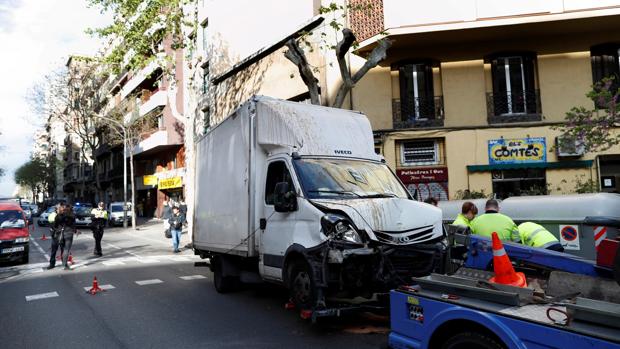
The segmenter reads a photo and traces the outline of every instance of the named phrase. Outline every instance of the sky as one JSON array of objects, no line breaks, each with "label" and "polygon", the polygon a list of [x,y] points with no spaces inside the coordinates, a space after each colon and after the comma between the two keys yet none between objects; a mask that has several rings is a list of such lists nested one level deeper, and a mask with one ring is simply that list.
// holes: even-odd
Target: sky
[{"label": "sky", "polygon": [[50,71],[64,64],[70,54],[93,55],[101,46],[99,39],[91,37],[84,31],[90,27],[100,27],[110,22],[110,15],[101,15],[99,9],[87,7],[88,0],[0,0],[0,168],[5,169],[5,175],[0,178],[0,197],[11,196],[15,190],[13,175],[14,170],[27,161],[32,150],[34,132],[42,126],[43,120],[36,116],[27,103],[26,97],[29,89],[40,81]]}]

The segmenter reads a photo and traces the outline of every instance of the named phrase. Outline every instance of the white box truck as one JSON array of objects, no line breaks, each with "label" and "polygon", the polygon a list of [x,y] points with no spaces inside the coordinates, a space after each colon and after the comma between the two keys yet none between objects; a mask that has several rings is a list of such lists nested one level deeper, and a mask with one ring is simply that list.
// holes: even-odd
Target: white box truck
[{"label": "white box truck", "polygon": [[326,297],[353,298],[359,296],[368,298],[401,284],[409,283],[412,276],[426,275],[434,269],[442,256],[445,244],[441,210],[431,205],[414,201],[404,186],[375,151],[371,126],[366,116],[357,112],[280,100],[261,96],[250,99],[225,120],[196,142],[195,209],[192,233],[195,253],[210,260],[217,292],[231,291],[242,281],[260,280],[280,283],[289,288],[292,300],[301,309],[317,309],[324,306]]}]

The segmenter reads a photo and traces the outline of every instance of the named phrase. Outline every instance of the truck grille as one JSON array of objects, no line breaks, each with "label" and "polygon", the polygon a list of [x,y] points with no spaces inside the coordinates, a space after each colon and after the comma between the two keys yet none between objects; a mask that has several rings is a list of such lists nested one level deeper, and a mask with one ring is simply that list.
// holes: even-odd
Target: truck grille
[{"label": "truck grille", "polygon": [[374,232],[377,237],[379,241],[386,243],[393,244],[409,244],[427,240],[429,238],[432,236],[434,227],[431,225],[422,227],[410,230],[398,232],[376,231]]}]

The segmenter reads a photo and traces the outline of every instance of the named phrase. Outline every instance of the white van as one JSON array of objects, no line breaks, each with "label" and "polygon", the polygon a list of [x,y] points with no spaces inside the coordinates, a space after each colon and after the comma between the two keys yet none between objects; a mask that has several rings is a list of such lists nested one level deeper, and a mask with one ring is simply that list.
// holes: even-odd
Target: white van
[{"label": "white van", "polygon": [[[108,225],[111,226],[123,225],[124,221],[124,209],[123,202],[113,202],[109,204],[108,211],[109,215],[108,220]],[[128,225],[131,225],[132,219],[131,203],[127,201],[127,215]]]},{"label": "white van", "polygon": [[378,292],[385,292],[398,285],[410,283],[412,276],[429,274],[443,255],[443,232],[441,210],[433,206],[415,201],[380,156],[375,153],[371,126],[366,116],[357,112],[278,100],[266,97],[254,97],[197,142],[196,163],[196,192],[192,228],[194,252],[204,258],[210,258],[217,292],[232,291],[239,282],[259,279],[284,284],[291,292],[291,297],[298,307],[307,309],[324,306],[326,296],[351,298],[361,296],[368,298]]}]

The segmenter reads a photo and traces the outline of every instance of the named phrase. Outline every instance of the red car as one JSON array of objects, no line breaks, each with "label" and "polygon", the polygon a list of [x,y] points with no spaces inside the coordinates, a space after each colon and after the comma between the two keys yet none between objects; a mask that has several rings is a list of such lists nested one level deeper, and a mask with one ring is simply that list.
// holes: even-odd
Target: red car
[{"label": "red car", "polygon": [[29,249],[29,238],[28,221],[21,207],[16,203],[4,203],[0,202],[0,261],[13,261],[17,260],[21,263],[28,263]]}]

